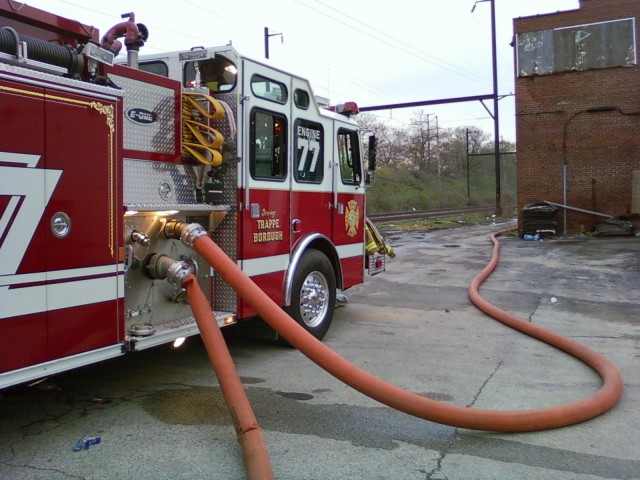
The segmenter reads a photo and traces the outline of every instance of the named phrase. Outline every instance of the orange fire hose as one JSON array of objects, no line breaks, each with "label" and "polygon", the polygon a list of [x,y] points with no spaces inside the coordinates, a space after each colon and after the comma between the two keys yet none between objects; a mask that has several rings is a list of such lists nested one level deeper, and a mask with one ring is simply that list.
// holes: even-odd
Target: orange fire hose
[{"label": "orange fire hose", "polygon": [[228,349],[210,307],[207,299],[200,288],[194,275],[189,273],[180,284],[186,289],[191,307],[212,365],[219,382],[226,404],[230,411],[237,437],[242,449],[247,472],[247,479],[264,480],[274,479],[274,477],[267,449],[263,439],[262,431],[257,422]]},{"label": "orange fire hose", "polygon": [[514,411],[498,411],[461,407],[433,400],[401,389],[376,377],[352,364],[309,334],[291,318],[245,275],[239,267],[205,234],[195,239],[193,247],[246,302],[275,330],[310,359],[337,378],[362,393],[382,403],[411,415],[431,421],[457,427],[487,431],[520,432],[543,430],[567,426],[587,420],[603,413],[615,405],[622,393],[622,380],[616,368],[601,355],[574,341],[529,323],[492,306],[482,299],[477,292],[478,286],[493,271],[498,260],[499,244],[494,235],[492,239],[494,244],[491,262],[472,282],[469,293],[474,303],[482,305],[482,309],[503,323],[542,340],[582,360],[600,374],[604,383],[600,390],[593,395],[581,400],[550,408]]}]

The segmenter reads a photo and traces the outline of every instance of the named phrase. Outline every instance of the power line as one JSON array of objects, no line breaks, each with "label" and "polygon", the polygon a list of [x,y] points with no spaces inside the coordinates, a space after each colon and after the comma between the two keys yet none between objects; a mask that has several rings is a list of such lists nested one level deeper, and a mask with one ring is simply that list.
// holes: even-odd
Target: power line
[{"label": "power line", "polygon": [[[464,75],[468,78],[474,77],[483,81],[486,80],[476,74],[444,60],[429,54],[418,48],[410,44],[390,35],[385,32],[366,23],[326,4],[320,0],[313,0],[317,3],[349,19],[370,29],[375,32],[417,52],[421,55],[431,58],[438,62],[442,63]],[[392,47],[409,54],[410,53],[386,42],[382,42]],[[455,73],[452,69],[448,71]],[[441,68],[445,68],[439,65]]]},{"label": "power line", "polygon": [[[412,45],[386,33],[381,30],[328,5],[319,0],[314,0],[314,1],[335,12],[380,34],[396,42],[417,52],[421,55],[431,58],[436,61],[448,66],[455,70],[458,70],[460,74],[463,74],[469,76],[467,78],[475,77],[477,79],[482,81],[486,80],[472,72],[471,72],[440,58],[434,56]],[[392,47],[409,54],[410,53],[386,42],[382,42]],[[427,61],[429,60],[423,59],[423,60]],[[439,65],[441,68],[445,68]]]},{"label": "power line", "polygon": [[479,83],[487,83],[487,79],[481,77],[429,54],[407,43],[397,39],[371,26],[357,20],[333,8],[328,6],[317,0],[316,1],[322,5],[376,32],[389,38],[402,45],[406,46],[419,53],[415,53],[399,47],[364,30],[337,18],[329,14],[304,3],[300,0],[295,0],[295,2],[315,12],[362,34],[379,42],[420,60],[433,65],[454,74],[461,76]]}]

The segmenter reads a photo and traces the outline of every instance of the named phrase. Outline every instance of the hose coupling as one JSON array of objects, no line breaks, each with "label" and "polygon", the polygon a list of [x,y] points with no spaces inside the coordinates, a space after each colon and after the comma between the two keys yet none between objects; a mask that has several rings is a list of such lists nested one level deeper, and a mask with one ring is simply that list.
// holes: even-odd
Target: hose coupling
[{"label": "hose coupling", "polygon": [[151,241],[150,237],[143,233],[136,230],[135,230],[131,233],[130,237],[132,241],[142,246],[149,246],[151,242]]},{"label": "hose coupling", "polygon": [[200,224],[194,223],[189,224],[175,220],[168,221],[164,228],[164,233],[167,238],[180,239],[184,245],[190,248],[193,248],[194,243],[200,236],[207,235],[207,231]]},{"label": "hose coupling", "polygon": [[177,261],[166,255],[162,254],[153,254],[151,257],[147,266],[147,270],[151,278],[160,279],[166,279],[171,284],[175,286],[180,286],[181,282],[190,274],[195,274],[194,268],[189,262],[181,261]]}]

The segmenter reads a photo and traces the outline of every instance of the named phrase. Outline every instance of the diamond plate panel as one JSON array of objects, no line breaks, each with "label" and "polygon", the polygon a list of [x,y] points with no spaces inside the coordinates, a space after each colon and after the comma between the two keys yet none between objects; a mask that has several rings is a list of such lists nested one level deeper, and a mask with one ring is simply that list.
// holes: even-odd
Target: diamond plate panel
[{"label": "diamond plate panel", "polygon": [[124,205],[158,205],[168,207],[178,204],[185,205],[202,205],[196,202],[195,194],[196,182],[196,174],[193,166],[140,160],[124,159]]},{"label": "diamond plate panel", "polygon": [[[123,143],[125,149],[144,151],[148,152],[172,154],[176,154],[175,115],[175,93],[173,89],[159,86],[117,75],[110,75],[110,79],[124,90],[124,106],[125,114]],[[139,123],[132,120],[129,112],[136,109],[152,113],[155,121],[148,123]]]}]

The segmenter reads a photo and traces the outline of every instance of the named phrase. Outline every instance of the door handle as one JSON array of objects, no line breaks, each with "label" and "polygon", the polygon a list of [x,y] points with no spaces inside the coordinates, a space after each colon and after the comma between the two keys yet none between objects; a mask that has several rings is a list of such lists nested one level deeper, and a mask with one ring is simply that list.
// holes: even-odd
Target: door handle
[{"label": "door handle", "polygon": [[291,229],[292,233],[300,233],[301,231],[301,220],[297,219],[293,219],[291,223]]}]

